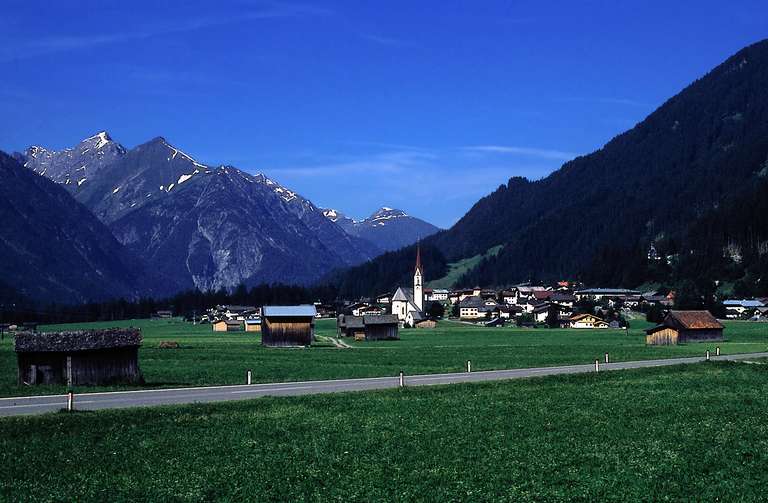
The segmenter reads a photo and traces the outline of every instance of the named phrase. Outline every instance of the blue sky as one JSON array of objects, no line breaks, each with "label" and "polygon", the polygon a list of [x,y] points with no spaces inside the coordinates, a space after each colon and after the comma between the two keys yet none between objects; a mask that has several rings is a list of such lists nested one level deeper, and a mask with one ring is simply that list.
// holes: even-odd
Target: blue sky
[{"label": "blue sky", "polygon": [[569,1],[499,1],[173,2],[51,2],[4,0],[0,34],[0,150],[14,151],[35,143],[61,149],[103,129],[129,148],[159,135],[204,163],[234,165],[249,172],[262,172],[316,202],[361,218],[383,205],[398,207],[447,228],[478,199],[515,175],[541,178],[574,156],[593,151],[646,116],[667,99],[740,48],[768,36],[768,1]]}]

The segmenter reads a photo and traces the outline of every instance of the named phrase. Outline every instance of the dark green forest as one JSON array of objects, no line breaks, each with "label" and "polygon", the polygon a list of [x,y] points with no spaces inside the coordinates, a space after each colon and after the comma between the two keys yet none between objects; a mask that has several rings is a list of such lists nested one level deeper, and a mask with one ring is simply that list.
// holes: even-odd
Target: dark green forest
[{"label": "dark green forest", "polygon": [[[743,295],[768,294],[768,216],[768,40],[747,47],[669,100],[631,130],[621,134],[594,153],[574,159],[544,179],[533,181],[516,177],[476,203],[468,213],[450,229],[426,239],[421,245],[433,249],[438,261],[452,262],[484,252],[494,246],[504,245],[499,254],[487,258],[461,278],[456,286],[503,286],[522,281],[572,279],[594,286],[635,287],[652,281],[672,285],[730,283]],[[371,293],[393,287],[412,262],[406,254],[382,257],[363,267],[350,269],[337,280],[342,292]],[[651,244],[658,250],[659,259],[647,259]],[[442,268],[426,273],[438,278]]]}]

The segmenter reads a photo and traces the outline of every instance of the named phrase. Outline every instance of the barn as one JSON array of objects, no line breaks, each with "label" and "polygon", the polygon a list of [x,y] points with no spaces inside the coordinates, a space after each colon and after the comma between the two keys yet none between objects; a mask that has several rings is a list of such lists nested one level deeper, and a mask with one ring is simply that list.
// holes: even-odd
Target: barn
[{"label": "barn", "polygon": [[314,338],[314,332],[316,312],[314,305],[296,305],[294,306],[264,306],[262,313],[262,345],[274,347],[310,346]]},{"label": "barn", "polygon": [[261,318],[250,318],[245,320],[245,332],[261,332]]},{"label": "barn", "polygon": [[397,315],[390,314],[388,315],[367,315],[363,317],[363,320],[366,340],[394,340],[399,339],[398,329],[399,325],[399,320]]},{"label": "barn", "polygon": [[243,322],[238,320],[231,320],[227,319],[225,320],[217,320],[212,323],[212,328],[214,332],[228,332],[243,331]]},{"label": "barn", "polygon": [[340,315],[340,324],[338,332],[339,336],[354,337],[365,337],[365,331],[364,320],[363,316]]},{"label": "barn", "polygon": [[121,383],[132,384],[143,382],[138,362],[138,350],[142,341],[141,331],[135,328],[121,329],[114,329],[40,333],[24,332],[18,333],[15,338],[15,348],[18,364],[18,384],[43,384],[104,385]]},{"label": "barn", "polygon": [[662,323],[646,331],[646,343],[650,345],[672,345],[687,342],[714,341],[722,341],[724,326],[708,311],[678,311],[672,310],[667,314]]}]

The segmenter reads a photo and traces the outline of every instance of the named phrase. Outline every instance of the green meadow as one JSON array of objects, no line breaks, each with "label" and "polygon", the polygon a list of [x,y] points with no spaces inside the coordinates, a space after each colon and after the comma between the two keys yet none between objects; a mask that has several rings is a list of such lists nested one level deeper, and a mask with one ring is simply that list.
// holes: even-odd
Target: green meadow
[{"label": "green meadow", "polygon": [[[252,369],[254,382],[272,382],[361,377],[392,376],[403,370],[407,375],[462,371],[468,359],[472,361],[473,370],[484,370],[589,363],[608,352],[612,361],[619,361],[703,355],[707,348],[714,351],[715,344],[689,344],[670,347],[646,347],[642,329],[650,325],[643,320],[634,320],[628,334],[621,330],[577,330],[515,327],[489,328],[442,321],[436,329],[401,329],[401,341],[362,342],[346,341],[352,349],[336,348],[327,338],[335,335],[335,320],[320,320],[317,325],[318,343],[307,349],[276,349],[262,347],[257,333],[214,333],[209,325],[194,325],[178,320],[131,320],[124,321],[41,327],[46,330],[124,326],[136,326],[142,329],[144,340],[140,353],[140,365],[148,387],[174,387],[244,383],[246,371]],[[726,322],[726,341],[719,344],[724,354],[768,351],[768,325],[748,322]],[[0,396],[8,396],[64,392],[61,386],[17,386],[16,381],[16,363],[12,340],[7,337],[0,344]],[[161,341],[178,341],[180,349],[159,349]],[[93,391],[97,388],[80,388],[77,392]],[[121,387],[97,389],[130,389]]]},{"label": "green meadow", "polygon": [[768,364],[713,363],[490,383],[300,397],[266,398],[233,403],[163,407],[8,418],[0,420],[0,501],[440,501],[764,501],[768,478]]}]

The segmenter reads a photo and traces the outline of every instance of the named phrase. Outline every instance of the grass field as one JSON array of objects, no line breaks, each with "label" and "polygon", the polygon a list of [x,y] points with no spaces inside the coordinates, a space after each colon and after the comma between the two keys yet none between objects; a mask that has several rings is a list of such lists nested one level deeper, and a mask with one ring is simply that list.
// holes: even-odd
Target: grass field
[{"label": "grass field", "polygon": [[[691,344],[668,347],[645,347],[642,329],[649,325],[643,321],[635,321],[628,337],[622,330],[578,330],[502,328],[487,328],[443,321],[436,330],[401,330],[401,341],[349,342],[353,349],[338,349],[325,342],[306,349],[274,349],[261,347],[259,335],[250,333],[213,333],[209,325],[196,325],[174,320],[137,320],[66,326],[46,326],[44,330],[116,326],[141,326],[145,341],[140,352],[140,364],[149,388],[244,383],[246,369],[252,369],[254,382],[270,382],[397,375],[401,369],[407,374],[451,372],[463,370],[466,360],[472,360],[473,370],[483,370],[582,363],[589,363],[609,352],[612,360],[617,361],[700,355],[708,348],[714,351],[714,344]],[[724,353],[739,353],[768,350],[768,325],[745,322],[728,322],[725,333],[728,340],[720,345]],[[0,396],[65,392],[61,386],[17,386],[16,381],[16,363],[11,339],[7,338],[0,345]],[[335,335],[335,320],[320,320],[316,331],[321,337]],[[179,341],[182,349],[158,349],[160,342],[167,340]],[[80,388],[78,392],[94,391],[94,388]]]},{"label": "grass field", "polygon": [[768,478],[768,366],[739,363],[709,363],[696,365],[490,383],[309,397],[265,398],[246,402],[97,412],[62,413],[0,420],[0,499],[10,501],[475,501],[764,501]]}]

